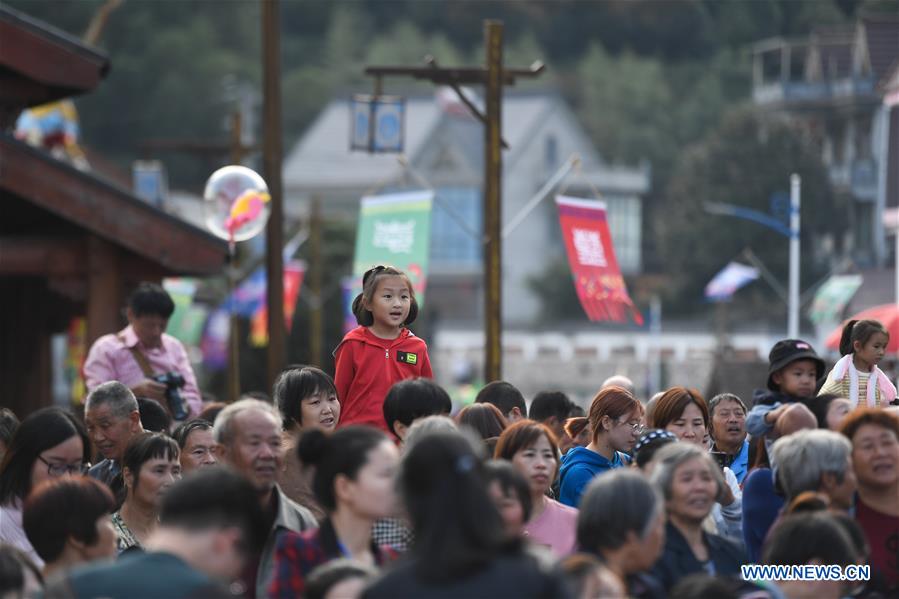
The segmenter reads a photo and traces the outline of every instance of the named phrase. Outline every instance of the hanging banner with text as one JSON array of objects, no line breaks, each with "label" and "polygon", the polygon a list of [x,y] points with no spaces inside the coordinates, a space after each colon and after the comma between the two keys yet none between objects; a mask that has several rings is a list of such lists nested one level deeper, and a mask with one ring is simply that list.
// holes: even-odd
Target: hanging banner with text
[{"label": "hanging banner with text", "polygon": [[604,202],[556,195],[556,202],[559,209],[560,225],[578,297],[590,321],[605,321],[626,322],[629,315],[640,326],[644,320],[629,296],[615,256]]},{"label": "hanging banner with text", "polygon": [[418,305],[423,306],[429,259],[431,212],[434,192],[427,190],[368,196],[362,198],[353,266],[353,291],[350,295],[352,299],[362,291],[362,277],[366,270],[378,265],[388,265],[399,269],[408,275],[413,285]]}]

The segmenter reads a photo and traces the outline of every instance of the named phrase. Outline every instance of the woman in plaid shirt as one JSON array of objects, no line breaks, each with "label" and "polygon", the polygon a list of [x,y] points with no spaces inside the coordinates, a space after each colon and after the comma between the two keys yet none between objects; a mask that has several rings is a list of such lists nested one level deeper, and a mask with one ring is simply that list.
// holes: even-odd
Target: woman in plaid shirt
[{"label": "woman in plaid shirt", "polygon": [[303,594],[306,576],[316,567],[337,558],[345,557],[364,564],[379,566],[395,557],[396,553],[386,547],[379,547],[372,541],[371,531],[374,520],[394,514],[396,499],[394,487],[399,461],[398,451],[386,434],[372,427],[350,426],[329,435],[315,429],[305,432],[300,439],[297,450],[302,463],[317,467],[312,490],[327,514],[320,528],[302,533],[287,532],[278,540],[275,555],[275,572],[268,591],[269,598],[296,598]]}]

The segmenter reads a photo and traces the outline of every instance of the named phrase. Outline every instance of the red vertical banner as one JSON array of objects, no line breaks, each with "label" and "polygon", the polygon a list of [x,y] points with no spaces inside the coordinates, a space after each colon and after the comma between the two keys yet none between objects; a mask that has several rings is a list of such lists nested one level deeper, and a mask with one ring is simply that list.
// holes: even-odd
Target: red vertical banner
[{"label": "red vertical banner", "polygon": [[639,325],[643,325],[643,318],[629,296],[616,259],[608,224],[606,207],[604,202],[561,196],[556,196],[561,228],[577,294],[582,306],[590,321],[605,321],[626,322],[629,316]]}]

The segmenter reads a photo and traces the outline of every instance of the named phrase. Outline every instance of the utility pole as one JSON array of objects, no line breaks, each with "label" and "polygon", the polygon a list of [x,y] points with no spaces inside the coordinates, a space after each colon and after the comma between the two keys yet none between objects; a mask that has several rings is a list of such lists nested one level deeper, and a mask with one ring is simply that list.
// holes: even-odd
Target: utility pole
[{"label": "utility pole", "polygon": [[267,306],[268,315],[267,380],[270,389],[286,362],[285,332],[283,322],[283,210],[280,63],[280,0],[262,0],[263,80],[263,177],[268,185],[270,196],[270,216],[267,224],[266,240]]},{"label": "utility pole", "polygon": [[[502,296],[501,213],[502,149],[507,147],[503,140],[501,128],[502,92],[504,85],[514,85],[516,77],[537,77],[546,67],[537,61],[529,69],[506,69],[503,65],[503,25],[501,21],[488,20],[483,24],[486,50],[486,67],[440,68],[432,57],[427,58],[428,67],[381,66],[365,68],[365,74],[375,77],[375,97],[380,93],[382,76],[404,76],[450,86],[468,108],[485,126],[484,151],[485,170],[483,200],[484,204],[484,247],[485,349],[484,378],[488,381],[501,379],[502,375]],[[463,94],[460,85],[480,84],[485,86],[486,114],[482,114]]]},{"label": "utility pole", "polygon": [[795,339],[799,338],[799,308],[800,304],[799,295],[800,242],[800,193],[801,179],[799,175],[795,173],[790,176],[791,187],[790,204],[790,232],[789,255],[788,324],[788,338]]},{"label": "utility pole", "polygon": [[502,179],[501,131],[503,26],[501,22],[489,20],[485,22],[486,61],[487,69],[485,102],[486,106],[484,198],[484,276],[486,337],[485,342],[485,381],[499,380],[502,376],[502,349],[501,345],[502,313],[501,193]]}]

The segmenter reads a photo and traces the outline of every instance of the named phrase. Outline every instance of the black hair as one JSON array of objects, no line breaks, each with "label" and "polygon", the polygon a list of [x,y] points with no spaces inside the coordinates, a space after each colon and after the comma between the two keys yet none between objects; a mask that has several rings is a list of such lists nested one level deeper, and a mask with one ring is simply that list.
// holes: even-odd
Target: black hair
[{"label": "black hair", "polygon": [[830,514],[822,512],[804,512],[784,517],[777,527],[773,529],[766,544],[762,563],[767,564],[792,565],[805,565],[815,560],[825,564],[848,565],[856,562],[856,552],[849,534]]},{"label": "black hair", "polygon": [[518,408],[523,418],[528,418],[528,412],[525,400],[520,391],[513,385],[505,381],[492,381],[480,390],[475,399],[475,403],[490,403],[494,405],[507,417],[513,408]]},{"label": "black hair", "polygon": [[271,528],[267,522],[256,490],[251,483],[242,476],[224,466],[212,466],[200,470],[174,484],[163,497],[159,518],[161,526],[177,528],[195,532],[213,529],[240,528],[243,539],[241,545],[245,556],[257,555],[262,548]]},{"label": "black hair", "polygon": [[159,402],[153,399],[144,397],[137,397],[138,407],[142,426],[146,431],[153,432],[168,432],[172,422],[171,417]]},{"label": "black hair", "polygon": [[823,429],[828,429],[827,420],[827,414],[831,403],[836,399],[841,399],[842,395],[829,393],[809,398],[801,398],[800,402],[808,408],[812,412],[816,419],[818,428]]},{"label": "black hair", "polygon": [[186,421],[178,426],[172,434],[173,439],[177,442],[180,449],[183,450],[191,433],[196,430],[213,430],[213,424],[206,420],[196,418]]},{"label": "black hair", "polygon": [[285,370],[279,376],[274,386],[273,393],[274,399],[283,417],[283,429],[288,430],[296,424],[302,425],[302,412],[301,407],[302,401],[313,395],[323,392],[327,392],[336,396],[337,392],[333,379],[326,373],[320,369],[312,366],[303,366]]},{"label": "black hair", "polygon": [[365,301],[371,301],[377,288],[378,279],[388,276],[397,276],[405,279],[410,296],[410,307],[408,315],[403,325],[409,325],[416,320],[419,310],[415,295],[415,291],[410,278],[402,271],[391,266],[383,266],[379,265],[371,268],[363,274],[363,291],[354,300],[352,304],[352,311],[356,318],[358,324],[362,326],[372,326],[374,322],[373,313],[365,308]]},{"label": "black hair", "polygon": [[0,442],[1,442],[8,446],[16,429],[17,429],[20,423],[14,412],[7,408],[0,408]]},{"label": "black hair", "polygon": [[500,514],[489,497],[483,464],[476,453],[475,445],[460,433],[434,433],[418,441],[405,455],[400,480],[400,486],[415,535],[412,551],[417,575],[423,579],[439,583],[464,577],[488,564],[509,545],[504,539],[504,530]]},{"label": "black hair", "polygon": [[394,423],[399,422],[406,426],[410,426],[417,419],[433,415],[448,415],[452,410],[452,400],[444,389],[432,380],[424,378],[404,379],[394,384],[387,393],[382,408],[385,421],[389,430],[395,434]]},{"label": "black hair", "polygon": [[498,438],[508,426],[508,422],[496,406],[486,403],[479,404],[473,403],[466,406],[456,414],[454,419],[459,426],[465,426],[473,430],[484,440]]},{"label": "black hair", "polygon": [[91,445],[83,425],[71,414],[59,408],[51,407],[39,410],[31,414],[23,420],[13,436],[0,467],[0,504],[6,504],[15,499],[23,500],[31,490],[31,474],[34,463],[43,452],[60,444],[75,436],[80,437],[83,445],[83,463],[90,463]]},{"label": "black hair", "polygon": [[85,476],[51,479],[38,486],[29,496],[24,505],[22,516],[22,524],[29,541],[44,562],[53,562],[62,555],[67,539],[70,537],[89,546],[95,545],[99,539],[96,523],[98,519],[115,511],[116,502],[109,488],[98,480]]},{"label": "black hair", "polygon": [[161,286],[157,284],[146,282],[142,282],[138,286],[131,294],[128,301],[128,306],[134,315],[138,317],[145,315],[159,316],[166,319],[170,318],[174,311],[175,307],[173,300],[166,290]]},{"label": "black hair", "polygon": [[555,417],[559,423],[564,423],[571,413],[574,404],[565,393],[558,391],[541,391],[532,400],[528,414],[528,418],[537,422],[544,422],[550,418]]},{"label": "black hair", "polygon": [[301,433],[297,446],[297,454],[302,464],[315,467],[313,491],[317,500],[329,513],[337,509],[337,500],[334,488],[336,476],[343,475],[355,481],[358,471],[368,463],[370,452],[381,444],[390,441],[386,434],[376,428],[363,426],[348,426],[338,430],[332,434],[326,434],[318,429],[311,429]]},{"label": "black hair", "polygon": [[134,436],[129,442],[124,452],[122,462],[122,472],[127,468],[133,477],[132,493],[139,484],[139,476],[142,465],[151,460],[160,458],[178,462],[180,455],[180,449],[175,440],[163,433],[145,432]]},{"label": "black hair", "polygon": [[635,453],[634,458],[636,464],[641,470],[645,468],[647,464],[651,461],[658,450],[668,444],[676,442],[678,439],[673,439],[667,436],[660,436],[642,445]]},{"label": "black hair", "polygon": [[886,329],[883,324],[876,320],[869,320],[849,320],[843,329],[840,340],[839,349],[841,355],[846,355],[854,353],[854,344],[857,340],[862,345],[866,344],[875,333],[883,333],[889,341],[889,333]]},{"label": "black hair", "polygon": [[524,477],[510,461],[503,459],[496,459],[485,462],[485,480],[488,487],[491,483],[496,482],[504,495],[514,494],[517,498],[522,507],[523,515],[523,522],[530,520],[533,508],[529,485]]}]

